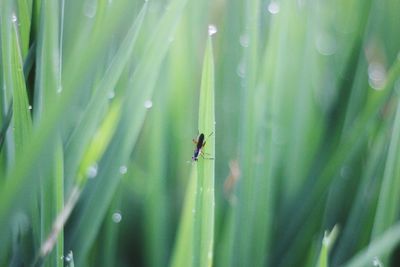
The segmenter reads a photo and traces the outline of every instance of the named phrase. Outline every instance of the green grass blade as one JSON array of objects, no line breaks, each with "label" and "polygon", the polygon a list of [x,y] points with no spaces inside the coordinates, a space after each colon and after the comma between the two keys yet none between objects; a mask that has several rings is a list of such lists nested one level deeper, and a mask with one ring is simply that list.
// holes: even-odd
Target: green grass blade
[{"label": "green grass blade", "polygon": [[[169,212],[171,205],[171,195],[168,190],[168,186],[173,184],[166,172],[168,167],[168,161],[169,155],[167,149],[170,139],[167,130],[168,113],[165,112],[167,102],[163,101],[169,94],[171,90],[163,90],[158,92],[154,97],[154,104],[144,127],[142,136],[146,136],[146,143],[148,144],[144,150],[147,151],[147,156],[139,155],[137,159],[145,161],[140,165],[145,167],[147,175],[144,192],[147,205],[143,215],[146,236],[144,240],[146,251],[145,265],[150,267],[165,266],[167,265],[169,254],[172,249],[169,243],[169,238],[168,234],[171,226],[171,216]],[[160,81],[164,81],[165,75],[161,74]],[[132,176],[137,179],[137,175]]]},{"label": "green grass blade", "polygon": [[170,265],[171,267],[190,266],[194,266],[194,253],[199,253],[194,251],[194,232],[195,218],[197,195],[198,173],[195,168],[191,168],[191,172],[189,181],[187,185],[186,192],[184,200],[184,206],[182,210],[178,231],[176,236],[176,240]]},{"label": "green grass blade", "polygon": [[[7,219],[14,208],[20,204],[18,195],[31,196],[36,189],[38,184],[37,180],[37,176],[33,176],[31,181],[29,179],[36,164],[41,163],[41,167],[45,169],[49,167],[47,162],[40,162],[43,158],[36,155],[46,154],[51,147],[47,146],[48,142],[51,142],[60,132],[59,124],[66,121],[70,115],[69,111],[77,99],[78,95],[84,94],[84,91],[80,90],[83,82],[83,78],[90,68],[97,65],[97,61],[92,59],[92,61],[84,61],[75,69],[87,71],[73,77],[69,76],[72,72],[66,72],[64,76],[63,89],[56,98],[48,102],[47,111],[40,120],[36,122],[37,126],[31,137],[32,142],[29,143],[25,153],[19,158],[19,163],[10,168],[7,181],[1,189],[0,200],[1,198],[0,211],[0,225],[5,224]],[[96,49],[92,49],[92,53],[101,53],[103,47],[96,47]]]},{"label": "green grass blade", "polygon": [[[61,63],[59,59],[62,52],[59,44],[60,36],[59,4],[56,1],[48,2],[43,1],[40,10],[40,17],[37,40],[37,45],[34,47],[36,59],[35,64],[35,90],[33,108],[33,113],[36,120],[39,120],[45,113],[52,102],[53,102],[60,87],[61,76],[60,78]],[[45,242],[53,227],[53,223],[57,215],[61,213],[64,203],[64,160],[62,142],[59,132],[54,141],[49,141],[49,151],[46,155],[46,168],[44,164],[39,172],[40,178],[39,198],[40,208],[39,212],[40,216],[40,239],[36,240],[38,249]],[[60,259],[63,254],[63,229],[61,229],[54,247],[51,253],[44,261],[44,266],[62,266],[64,262]],[[33,219],[33,229],[37,228],[37,222]],[[31,51],[26,60],[33,56],[33,52]],[[29,12],[26,10],[21,10],[21,12]],[[32,212],[36,212],[35,206]],[[21,4],[29,4],[27,2]],[[23,7],[27,9],[30,7]]]},{"label": "green grass blade", "polygon": [[[400,134],[400,105],[397,103],[397,110],[394,122],[392,133],[385,170],[380,191],[373,230],[372,231],[372,238],[375,238],[379,236],[397,220],[400,201]],[[381,262],[387,266],[388,254],[381,257]]]},{"label": "green grass blade", "polygon": [[[128,89],[123,96],[125,103],[123,109],[122,117],[114,138],[110,146],[102,160],[99,164],[99,174],[96,178],[92,189],[88,194],[88,201],[84,202],[77,222],[77,226],[71,234],[69,246],[74,252],[75,257],[77,264],[81,263],[93,243],[101,221],[111,200],[117,186],[120,181],[120,177],[119,170],[121,166],[126,166],[129,157],[135,144],[146,114],[146,108],[144,108],[144,104],[147,100],[151,99],[160,68],[169,46],[169,44],[164,41],[169,39],[174,33],[178,22],[186,4],[186,0],[176,0],[169,3],[169,7],[161,18],[157,27],[156,27],[143,55],[132,77],[124,84]],[[94,205],[99,208],[93,209]],[[109,179],[109,177],[114,177],[114,179]]]},{"label": "green grass blade", "polygon": [[0,152],[1,152],[3,147],[4,141],[6,137],[6,133],[8,129],[11,122],[13,109],[13,106],[12,101],[9,107],[5,117],[3,121],[2,120],[2,125],[0,131]]},{"label": "green grass blade", "polygon": [[[88,147],[87,147],[76,176],[74,188],[69,194],[66,204],[53,222],[51,231],[41,246],[39,258],[36,261],[36,263],[41,262],[54,248],[60,234],[63,230],[65,224],[76,204],[83,188],[87,182],[87,178],[92,174],[87,170],[92,166],[101,158],[113,135],[121,113],[121,104],[119,101],[115,100],[111,105],[108,112]],[[60,184],[55,181],[55,186],[57,190],[52,190],[57,192],[60,188]],[[56,174],[61,172],[59,165],[55,172]],[[57,204],[56,202],[57,207],[60,207],[60,197]],[[59,248],[56,248],[56,254],[60,252]]]},{"label": "green grass blade", "polygon": [[20,45],[19,46],[17,31],[15,23],[12,23],[11,28],[11,41],[8,52],[4,53],[4,60],[7,60],[7,54],[9,55],[8,62],[4,64],[12,67],[10,68],[6,68],[7,73],[4,74],[6,86],[13,91],[13,117],[12,121],[16,154],[17,158],[24,150],[31,137],[32,129],[32,121],[30,116],[27,92],[25,82],[23,71],[23,64]]},{"label": "green grass blade", "polygon": [[205,152],[204,161],[201,157],[198,162],[194,167],[197,168],[198,176],[196,194],[197,198],[195,210],[194,249],[194,266],[212,266],[213,258],[214,231],[215,185],[215,159],[210,160],[206,159],[210,157],[215,157],[215,117],[214,88],[215,84],[214,77],[214,63],[211,36],[211,32],[208,39],[204,57],[200,93],[198,126],[200,133],[204,133],[206,140]]},{"label": "green grass blade", "polygon": [[31,0],[18,0],[17,3],[17,7],[18,13],[17,17],[19,25],[18,30],[19,28],[19,33],[21,44],[21,55],[24,60],[28,52],[29,46],[29,42],[31,26],[32,14],[32,9],[33,1]]},{"label": "green grass blade", "polygon": [[214,218],[215,198],[214,179],[215,159],[208,159],[215,156],[215,144],[214,137],[215,133],[214,74],[214,61],[213,57],[211,36],[209,35],[204,56],[202,78],[200,91],[199,114],[198,125],[200,133],[204,134],[206,138],[205,153],[204,158],[199,155],[199,160],[193,163],[190,180],[186,191],[185,204],[182,214],[173,257],[171,262],[171,266],[212,266],[213,258],[214,228]]},{"label": "green grass blade", "polygon": [[147,11],[147,3],[145,3],[142,9],[132,26],[127,33],[125,38],[111,62],[106,72],[95,88],[94,93],[86,107],[84,115],[81,120],[77,123],[77,126],[71,136],[66,149],[67,156],[66,161],[67,176],[74,175],[79,161],[82,155],[84,147],[90,140],[97,126],[98,122],[101,117],[101,113],[108,104],[108,96],[110,93],[114,93],[112,88],[116,87],[118,81],[121,77],[121,75],[128,62],[132,59],[132,56],[138,35],[145,15]]},{"label": "green grass blade", "polygon": [[[307,229],[302,230],[301,225],[311,213],[315,215],[318,210],[318,205],[316,205],[327,191],[332,180],[335,176],[339,174],[341,166],[342,166],[360,152],[362,146],[368,135],[370,135],[373,128],[379,121],[377,117],[380,111],[393,92],[393,86],[397,78],[400,74],[400,61],[396,60],[389,71],[385,85],[382,90],[370,92],[371,98],[362,111],[357,117],[350,128],[343,134],[341,142],[335,150],[330,154],[327,162],[324,166],[318,178],[313,185],[314,189],[310,192],[308,187],[304,188],[309,194],[302,194],[303,201],[301,206],[290,214],[290,220],[286,231],[283,235],[281,249],[287,250],[289,244],[296,249],[301,249],[301,243],[308,234]],[[293,240],[295,234],[298,236]]]},{"label": "green grass blade", "polygon": [[315,266],[320,267],[328,267],[328,261],[329,253],[331,249],[333,246],[338,234],[338,227],[336,226],[335,225],[331,232],[326,231],[324,234],[323,240],[322,241],[322,245],[317,265]]},{"label": "green grass blade", "polygon": [[372,265],[378,266],[374,261],[380,262],[380,257],[386,255],[393,250],[400,241],[400,223],[396,223],[391,227],[384,232],[379,236],[376,237],[369,245],[369,246],[358,253],[351,259],[345,264],[342,266],[351,267],[360,267]]},{"label": "green grass blade", "polygon": [[[55,149],[49,160],[52,163],[53,167],[48,173],[43,173],[42,184],[40,189],[41,229],[41,237],[40,242],[42,243],[46,241],[47,236],[51,233],[54,221],[58,214],[62,212],[64,205],[64,183],[63,149],[60,141],[54,144]],[[63,266],[62,258],[64,250],[63,241],[64,243],[63,229],[60,229],[54,249],[44,262],[44,266],[49,267],[54,266],[59,267]]]}]

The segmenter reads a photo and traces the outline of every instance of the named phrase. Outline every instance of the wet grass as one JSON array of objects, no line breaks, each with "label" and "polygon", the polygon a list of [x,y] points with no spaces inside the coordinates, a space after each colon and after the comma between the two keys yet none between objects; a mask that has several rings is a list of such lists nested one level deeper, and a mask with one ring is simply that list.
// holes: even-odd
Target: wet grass
[{"label": "wet grass", "polygon": [[[342,266],[397,266],[399,262],[400,115],[399,94],[400,63],[398,56],[400,45],[399,16],[400,4],[397,0],[324,2],[318,1],[195,1],[185,0],[155,1],[17,1],[5,0],[0,3],[0,266]],[[200,133],[205,133],[204,159],[201,154],[196,162],[190,160],[196,145],[190,141]]]}]

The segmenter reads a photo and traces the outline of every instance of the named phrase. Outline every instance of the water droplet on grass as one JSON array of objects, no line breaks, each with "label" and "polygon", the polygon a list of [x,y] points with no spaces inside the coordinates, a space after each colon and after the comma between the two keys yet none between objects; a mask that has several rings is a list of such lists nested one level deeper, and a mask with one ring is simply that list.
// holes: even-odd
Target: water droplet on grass
[{"label": "water droplet on grass", "polygon": [[114,212],[112,216],[112,218],[113,222],[118,223],[120,223],[122,219],[122,216],[120,212],[118,211],[116,212]]},{"label": "water droplet on grass", "polygon": [[84,6],[84,15],[89,18],[94,18],[95,14],[96,16],[97,8],[97,0],[86,0]]},{"label": "water droplet on grass", "polygon": [[123,175],[127,173],[127,167],[124,165],[122,165],[121,167],[120,165],[119,172]]},{"label": "water droplet on grass", "polygon": [[237,74],[240,78],[244,78],[245,77],[246,67],[244,62],[243,61],[239,63],[237,67]]},{"label": "water droplet on grass", "polygon": [[383,267],[383,265],[381,261],[380,261],[378,257],[375,256],[373,259],[372,264],[373,262],[373,266],[382,267]]},{"label": "water droplet on grass", "polygon": [[109,100],[110,99],[113,99],[115,96],[115,92],[113,91],[109,91],[107,96]]},{"label": "water droplet on grass", "polygon": [[279,13],[280,9],[280,7],[279,3],[275,2],[276,1],[271,1],[268,5],[267,10],[268,8],[268,12],[274,15],[278,13]]},{"label": "water droplet on grass", "polygon": [[12,14],[11,20],[13,21],[11,22],[16,22],[17,20],[17,16],[14,14]]},{"label": "water droplet on grass", "polygon": [[98,170],[98,165],[96,164],[91,165],[88,169],[87,172],[88,179],[89,178],[95,178],[97,176]]},{"label": "water droplet on grass", "polygon": [[32,105],[29,105],[28,108],[30,110],[32,110]]},{"label": "water droplet on grass", "polygon": [[336,41],[331,35],[324,33],[322,33],[317,36],[315,43],[317,50],[320,54],[328,56],[331,55],[335,54],[336,50],[337,50]]},{"label": "water droplet on grass", "polygon": [[72,261],[73,258],[73,254],[71,250],[66,256],[62,257],[66,262],[68,262]]},{"label": "water droplet on grass", "polygon": [[144,103],[144,107],[148,109],[150,109],[153,105],[152,101],[150,100],[146,100]]},{"label": "water droplet on grass", "polygon": [[215,34],[216,32],[217,34],[217,27],[215,25],[211,24],[208,26],[208,32],[209,36],[211,36]]},{"label": "water droplet on grass", "polygon": [[386,79],[386,72],[385,68],[381,63],[377,62],[373,62],[369,64],[368,69],[369,84],[372,88],[376,90],[380,90],[383,89]]},{"label": "water droplet on grass", "polygon": [[248,47],[249,45],[249,38],[247,34],[242,34],[239,39],[240,45],[243,47]]}]

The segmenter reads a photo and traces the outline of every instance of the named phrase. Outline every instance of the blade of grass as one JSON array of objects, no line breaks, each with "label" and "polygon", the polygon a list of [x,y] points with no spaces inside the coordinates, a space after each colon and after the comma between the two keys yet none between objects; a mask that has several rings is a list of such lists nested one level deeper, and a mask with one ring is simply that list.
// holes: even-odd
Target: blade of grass
[{"label": "blade of grass", "polygon": [[[3,103],[12,103],[9,108],[12,108],[12,113],[8,112],[10,116],[12,114],[8,136],[4,136],[7,140],[7,150],[5,154],[9,165],[13,164],[24,152],[31,139],[32,127],[32,121],[30,116],[27,92],[23,70],[23,62],[21,52],[21,47],[17,29],[17,19],[13,9],[11,1],[4,1],[0,15],[1,19],[0,28],[1,26],[1,35],[2,65],[7,67],[2,67],[3,75],[3,83],[5,87]],[[8,244],[5,240],[9,237],[9,226],[5,226],[0,230],[7,232],[0,237],[0,246],[0,250],[4,250]],[[3,184],[9,181],[8,179],[1,181]],[[4,218],[0,216],[0,226]]]},{"label": "blade of grass", "polygon": [[[397,102],[397,110],[392,131],[392,134],[389,147],[388,156],[385,167],[384,175],[378,201],[377,210],[376,210],[374,226],[372,230],[372,238],[379,236],[397,220],[400,200],[400,123],[400,104]],[[388,257],[388,253],[381,256],[381,260],[384,265],[387,265]]]},{"label": "blade of grass", "polygon": [[1,152],[3,147],[4,141],[6,137],[6,133],[8,129],[11,122],[13,109],[13,106],[12,101],[11,104],[9,106],[8,110],[4,119],[2,123],[2,126],[0,130],[0,152]]},{"label": "blade of grass", "polygon": [[86,111],[72,134],[66,148],[66,162],[67,176],[74,175],[79,161],[83,153],[83,149],[90,140],[97,126],[98,121],[101,117],[101,113],[106,105],[108,104],[108,96],[115,86],[120,78],[123,71],[132,56],[138,35],[145,15],[147,11],[147,4],[145,3],[143,7],[132,26],[127,33],[125,38],[110,64],[105,74],[94,89],[95,91],[88,104],[85,109]]},{"label": "blade of grass", "polygon": [[[398,59],[393,65],[389,72],[384,88],[378,92],[375,89],[371,94],[371,99],[364,109],[355,120],[351,128],[343,134],[341,142],[335,151],[330,155],[327,163],[324,167],[314,185],[311,193],[305,194],[306,198],[302,200],[303,204],[297,209],[295,209],[295,214],[291,213],[289,218],[285,219],[289,222],[287,229],[282,238],[282,242],[279,248],[283,251],[288,251],[288,249],[301,249],[301,242],[308,233],[305,232],[309,228],[304,228],[304,232],[297,230],[302,228],[299,226],[305,221],[307,216],[316,212],[318,206],[314,203],[319,203],[328,189],[330,183],[345,162],[352,158],[359,150],[361,146],[371,132],[374,125],[379,122],[377,117],[380,111],[393,92],[393,85],[400,73],[400,62]],[[303,188],[309,192],[309,186]],[[281,259],[288,260],[287,257]],[[292,238],[296,235],[295,239]]]},{"label": "blade of grass", "polygon": [[[68,71],[63,77],[63,90],[59,93],[58,97],[49,101],[49,105],[47,111],[39,121],[37,121],[37,126],[31,138],[32,142],[29,143],[25,153],[18,159],[18,163],[12,166],[9,171],[5,184],[1,187],[0,202],[0,225],[3,226],[7,223],[9,216],[13,209],[22,203],[18,200],[23,200],[18,196],[30,197],[37,187],[37,176],[30,177],[36,164],[40,163],[42,168],[48,168],[48,162],[40,162],[44,159],[36,155],[46,154],[47,150],[52,149],[46,145],[53,140],[59,134],[60,128],[60,124],[66,120],[71,115],[68,111],[80,95],[85,93],[85,90],[80,90],[84,81],[83,77],[97,64],[96,60],[81,61],[82,58],[87,59],[86,57],[81,57],[79,67],[75,67],[79,72]],[[103,52],[103,46],[97,46],[90,50],[95,54]],[[105,31],[116,27],[115,18],[111,23],[113,27],[109,26],[104,28]],[[77,74],[71,78],[70,74]],[[4,228],[0,227],[2,232]]]},{"label": "blade of grass", "polygon": [[[215,171],[215,159],[209,160],[206,153],[205,159],[198,162],[194,167],[197,168],[198,175],[196,196],[197,196],[195,211],[194,248],[194,266],[212,266],[213,258],[214,228],[215,188],[214,190],[215,183],[214,179]],[[211,156],[215,158],[215,117],[214,88],[215,84],[214,73],[214,63],[211,36],[214,33],[210,32],[207,43],[204,58],[200,92],[199,109],[199,116],[198,123],[199,131],[206,136],[206,144],[205,149]]]},{"label": "blade of grass", "polygon": [[400,241],[400,223],[397,223],[391,227],[384,232],[379,236],[376,237],[369,245],[369,246],[358,253],[351,259],[345,264],[342,266],[351,267],[359,267],[373,265],[375,260],[379,260],[382,255],[387,255],[387,253],[391,252]]},{"label": "blade of grass", "polygon": [[101,158],[109,143],[114,133],[116,124],[118,123],[121,111],[121,103],[116,100],[111,105],[109,111],[86,150],[83,158],[80,164],[75,180],[75,184],[70,194],[69,195],[64,207],[55,220],[53,224],[52,230],[45,241],[41,245],[39,257],[35,260],[37,265],[52,251],[60,233],[63,229],[64,225],[68,219],[75,205],[78,200],[82,190],[86,183],[89,175],[88,170]]},{"label": "blade of grass", "polygon": [[[40,193],[41,226],[40,235],[40,242],[42,243],[46,242],[46,239],[52,229],[54,220],[58,214],[62,212],[64,205],[64,189],[63,182],[64,174],[62,143],[59,141],[54,144],[54,152],[50,156],[49,161],[52,162],[53,169],[46,173],[42,174]],[[56,241],[55,247],[44,262],[44,266],[51,267],[55,266],[58,267],[62,267],[63,265],[62,257],[64,248],[63,244],[64,240],[63,233],[63,229],[61,228]]]},{"label": "blade of grass", "polygon": [[184,200],[184,207],[183,207],[180,220],[175,243],[170,265],[171,267],[190,266],[194,266],[194,253],[196,253],[194,250],[194,233],[195,217],[194,212],[196,212],[197,192],[198,177],[198,173],[195,168],[191,168],[190,178],[188,183]]},{"label": "blade of grass", "polygon": [[[383,175],[383,170],[382,170],[386,160],[387,148],[387,130],[380,130],[374,142],[368,157],[365,170],[363,173],[358,192],[351,209],[349,216],[345,225],[339,242],[334,252],[332,264],[334,266],[338,266],[356,252],[358,247],[364,247],[370,238],[370,234],[373,224],[373,217],[380,187],[381,179]],[[356,234],[360,229],[360,225],[362,225],[361,234]]]},{"label": "blade of grass", "polygon": [[199,160],[192,165],[191,176],[186,193],[185,204],[181,217],[181,219],[171,264],[171,266],[212,266],[213,258],[214,226],[214,210],[215,204],[214,179],[215,159],[208,159],[215,156],[215,144],[214,137],[215,133],[214,80],[214,65],[211,36],[209,35],[204,56],[200,93],[198,126],[200,133],[204,133],[206,140],[206,144],[205,148],[207,152],[203,158],[199,154]]},{"label": "blade of grass", "polygon": [[331,232],[325,231],[324,236],[322,241],[322,245],[318,261],[319,262],[315,265],[318,267],[328,267],[328,261],[329,253],[334,244],[335,241],[338,235],[338,227],[339,226],[335,225]]},{"label": "blade of grass", "polygon": [[[137,67],[132,77],[127,83],[125,88],[129,88],[122,97],[125,101],[121,121],[116,131],[115,137],[112,142],[109,148],[99,165],[99,174],[94,181],[94,185],[90,188],[87,197],[80,210],[80,215],[72,232],[69,247],[73,248],[77,264],[81,263],[85,258],[94,240],[102,219],[110,202],[121,177],[119,172],[120,166],[125,166],[135,144],[146,114],[146,108],[143,106],[146,100],[151,99],[156,81],[160,70],[161,64],[169,47],[169,43],[164,43],[174,34],[176,27],[186,3],[186,0],[176,0],[169,3],[169,6],[165,13],[160,20]],[[99,208],[93,209],[94,205]],[[114,177],[114,179],[109,179],[109,177]]]},{"label": "blade of grass", "polygon": [[17,5],[18,17],[18,23],[19,27],[18,27],[20,39],[21,47],[21,54],[23,59],[25,59],[28,52],[29,46],[29,42],[31,26],[32,16],[31,18],[33,1],[31,0],[20,0],[16,1]]},{"label": "blade of grass", "polygon": [[[261,1],[248,1],[245,6],[246,34],[248,42],[244,49],[244,61],[245,67],[241,98],[242,105],[241,116],[241,124],[239,136],[240,159],[239,163],[241,174],[236,186],[237,201],[233,207],[234,218],[232,237],[230,241],[230,261],[227,265],[246,266],[262,266],[266,264],[268,247],[270,237],[271,213],[273,205],[272,201],[274,197],[273,191],[274,155],[270,130],[265,125],[265,118],[270,119],[271,115],[277,104],[273,100],[272,80],[273,74],[274,56],[272,52],[273,42],[269,42],[262,61],[261,47],[262,37],[259,31],[260,9]],[[272,29],[276,29],[274,22]]]},{"label": "blade of grass", "polygon": [[[167,161],[169,157],[167,150],[167,146],[170,141],[170,137],[167,131],[168,123],[167,125],[168,117],[165,111],[167,102],[165,100],[170,92],[167,88],[154,96],[155,101],[143,130],[143,136],[148,136],[146,143],[149,143],[145,150],[147,155],[140,155],[139,158],[144,159],[144,163],[140,164],[145,166],[147,170],[147,177],[145,185],[146,199],[146,207],[143,215],[146,236],[145,240],[146,256],[145,265],[151,267],[166,266],[169,253],[172,250],[168,242],[168,231],[171,226],[170,220],[172,216],[169,212],[171,205],[171,194],[167,191],[168,185],[172,182],[166,174],[167,167],[169,168]],[[161,73],[160,83],[163,83],[166,75]],[[175,152],[173,157],[176,158]]]}]

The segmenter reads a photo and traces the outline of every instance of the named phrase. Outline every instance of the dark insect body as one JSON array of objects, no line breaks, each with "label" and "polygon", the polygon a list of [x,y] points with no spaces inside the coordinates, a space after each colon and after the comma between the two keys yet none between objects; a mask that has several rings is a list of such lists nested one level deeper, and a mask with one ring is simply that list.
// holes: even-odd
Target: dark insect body
[{"label": "dark insect body", "polygon": [[[197,139],[198,140],[193,139],[193,141],[196,145],[196,147],[194,151],[194,153],[192,157],[192,161],[198,161],[198,157],[201,155],[204,159],[204,154],[205,154],[203,150],[202,150],[206,143],[205,136],[203,133],[200,133],[200,134]],[[210,136],[214,133],[212,133],[208,136]],[[206,158],[209,159],[213,159],[211,158]]]},{"label": "dark insect body", "polygon": [[197,140],[193,140],[193,141],[196,145],[196,147],[194,151],[194,153],[192,157],[192,161],[197,161],[199,156],[202,152],[202,148],[204,147],[206,143],[204,139],[204,135],[205,134],[201,133],[198,138]]}]

